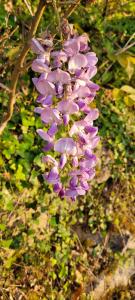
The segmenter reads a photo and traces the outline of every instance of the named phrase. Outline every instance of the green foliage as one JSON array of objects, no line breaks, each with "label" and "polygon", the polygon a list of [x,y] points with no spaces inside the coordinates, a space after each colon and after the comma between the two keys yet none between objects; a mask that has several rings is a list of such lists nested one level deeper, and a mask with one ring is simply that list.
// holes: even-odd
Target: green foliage
[{"label": "green foliage", "polygon": [[[133,154],[134,150],[133,138],[134,132],[134,111],[135,91],[134,86],[135,46],[121,52],[134,32],[134,19],[131,12],[135,11],[133,2],[122,1],[123,10],[119,1],[110,1],[104,16],[104,1],[83,1],[70,18],[79,32],[87,31],[90,37],[91,47],[99,56],[98,73],[95,80],[101,87],[95,105],[100,109],[100,116],[96,123],[99,128],[101,141],[97,150],[98,162],[96,177],[87,196],[79,199],[74,203],[57,198],[50,187],[43,180],[44,165],[41,161],[42,140],[36,135],[36,129],[42,127],[40,119],[33,113],[35,105],[36,93],[31,82],[33,74],[30,69],[20,79],[18,86],[17,99],[13,116],[1,138],[0,147],[0,278],[0,299],[30,299],[54,300],[77,299],[84,300],[91,299],[91,293],[96,282],[95,278],[110,270],[127,257],[122,253],[123,245],[126,241],[126,234],[135,234],[134,214],[133,210],[134,202]],[[11,76],[12,67],[27,31],[31,17],[24,1],[17,0],[15,4],[10,1],[3,1],[0,10],[0,29],[4,39],[0,39],[0,50],[3,57],[3,61],[0,66],[1,70],[1,82],[8,86]],[[51,7],[47,7],[46,11],[39,28],[39,34],[49,25],[53,31],[56,26],[56,17]],[[0,89],[0,95],[1,117],[8,106],[8,92],[4,89]],[[128,286],[129,291],[114,291],[115,299],[126,299],[131,296],[133,287]],[[30,1],[32,11],[35,12],[38,0]],[[18,26],[13,35],[8,39],[9,34]],[[30,52],[28,59],[33,56]],[[135,41],[133,37],[129,43]],[[62,134],[65,128],[61,128]]]}]

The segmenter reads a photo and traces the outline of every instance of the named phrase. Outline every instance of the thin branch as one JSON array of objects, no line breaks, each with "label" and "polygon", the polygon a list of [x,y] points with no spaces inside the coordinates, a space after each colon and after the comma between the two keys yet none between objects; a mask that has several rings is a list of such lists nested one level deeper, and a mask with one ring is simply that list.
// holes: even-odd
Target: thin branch
[{"label": "thin branch", "polygon": [[59,13],[56,0],[53,0],[53,4],[57,19],[59,32],[61,40],[62,40],[62,35],[61,26],[61,22]]},{"label": "thin branch", "polygon": [[28,63],[24,65],[21,69],[21,72],[27,71],[31,66],[32,65],[32,61],[29,61]]},{"label": "thin branch", "polygon": [[11,118],[13,113],[14,105],[16,101],[16,89],[20,73],[23,66],[24,61],[28,52],[30,48],[30,42],[32,38],[35,34],[37,30],[39,23],[44,11],[45,7],[45,2],[47,1],[41,0],[40,1],[36,13],[32,20],[31,28],[29,33],[28,38],[21,52],[17,62],[14,68],[11,78],[11,88],[10,86],[11,92],[9,98],[9,104],[8,111],[0,126],[0,136]]},{"label": "thin branch", "polygon": [[24,0],[24,2],[31,15],[32,17],[33,15],[33,13],[30,5],[27,0]]},{"label": "thin branch", "polygon": [[70,16],[80,3],[80,0],[76,0],[67,10],[65,13],[64,18],[68,18]]},{"label": "thin branch", "polygon": [[[80,0],[67,0],[66,2],[67,10],[65,10],[62,14],[61,12],[61,16],[56,16],[61,19],[59,20],[61,23],[60,25],[61,27],[62,30],[62,20],[64,19],[68,19],[68,18],[74,11],[80,3]],[[48,31],[54,23],[54,21],[53,19],[47,27]],[[61,7],[63,5],[61,4],[65,5],[65,0],[64,0],[62,4],[61,1],[60,3]],[[55,1],[55,4],[56,2],[56,0],[55,0],[53,1],[53,0],[52,1],[53,7],[54,7],[54,2]],[[55,37],[56,33],[53,35],[53,39]],[[57,7],[55,8],[53,9],[57,9]],[[59,12],[58,13],[59,15]]]},{"label": "thin branch", "polygon": [[11,92],[11,91],[7,86],[0,82],[0,88],[1,88],[7,91],[7,92]]},{"label": "thin branch", "polygon": [[107,10],[109,2],[109,0],[105,0],[105,3],[102,15],[103,18],[107,17],[106,16]]},{"label": "thin branch", "polygon": [[121,49],[115,54],[116,56],[126,51],[130,48],[134,46],[135,44],[135,42],[134,42],[130,44],[129,44],[123,48]]},{"label": "thin branch", "polygon": [[13,31],[9,33],[10,32],[6,32],[5,36],[4,37],[0,37],[0,42],[2,42],[2,43],[6,40],[10,38],[16,31],[19,27],[18,24],[13,30]]},{"label": "thin branch", "polygon": [[134,38],[135,38],[135,32],[134,32],[129,39],[125,45],[125,47],[129,45],[130,41]]}]

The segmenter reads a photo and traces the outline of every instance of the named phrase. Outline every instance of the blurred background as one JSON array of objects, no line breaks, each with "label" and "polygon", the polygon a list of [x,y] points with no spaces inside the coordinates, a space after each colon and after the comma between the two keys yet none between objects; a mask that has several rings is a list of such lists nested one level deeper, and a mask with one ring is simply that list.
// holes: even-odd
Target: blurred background
[{"label": "blurred background", "polygon": [[[37,95],[31,79],[34,75],[33,71],[29,68],[24,71],[19,80],[17,89],[16,102],[13,115],[2,135],[0,141],[0,300],[40,300],[56,300],[75,300],[116,299],[120,300],[135,299],[135,267],[134,263],[135,251],[135,213],[134,146],[135,120],[134,116],[135,96],[135,2],[131,0],[84,0],[79,3],[68,19],[80,34],[87,32],[90,39],[90,48],[98,55],[98,72],[93,81],[101,86],[97,96],[92,106],[99,108],[100,114],[99,118],[95,123],[99,128],[99,133],[101,141],[96,151],[98,161],[96,177],[92,183],[91,189],[86,197],[82,197],[72,204],[67,201],[56,197],[51,188],[43,181],[42,174],[44,167],[41,161],[42,153],[42,142],[36,133],[36,129],[43,126],[38,116],[34,114],[35,102]],[[29,31],[31,20],[36,11],[39,1],[35,0],[20,0],[12,1],[0,0],[0,119],[8,107],[8,100],[11,75],[14,66],[17,62],[17,58]],[[58,0],[57,5],[57,12],[54,8],[53,1],[47,1],[46,9],[39,26],[36,36],[41,38],[47,28],[58,36],[57,21],[57,13],[62,16],[72,5],[74,1]],[[26,58],[28,63],[35,57],[31,51]]]}]

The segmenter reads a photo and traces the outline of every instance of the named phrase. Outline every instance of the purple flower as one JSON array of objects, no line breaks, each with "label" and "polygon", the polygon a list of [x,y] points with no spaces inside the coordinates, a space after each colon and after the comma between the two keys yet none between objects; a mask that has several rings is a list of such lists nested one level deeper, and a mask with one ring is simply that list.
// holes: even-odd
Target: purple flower
[{"label": "purple flower", "polygon": [[42,139],[48,142],[52,142],[53,140],[51,136],[50,138],[50,135],[48,133],[41,129],[37,129],[37,133],[39,134]]},{"label": "purple flower", "polygon": [[53,62],[55,67],[61,67],[63,62],[64,64],[67,60],[67,56],[65,52],[61,50],[59,51],[55,51],[51,52],[51,56],[54,58],[54,62]]},{"label": "purple flower", "polygon": [[35,59],[32,64],[32,70],[36,72],[42,73],[46,72],[44,73],[49,73],[50,71],[49,67],[40,59]]},{"label": "purple flower", "polygon": [[96,158],[94,157],[90,157],[92,158],[86,159],[81,160],[79,164],[81,169],[83,170],[84,168],[85,171],[90,169],[94,167],[95,167],[96,163]]},{"label": "purple flower", "polygon": [[88,62],[87,61],[87,57],[86,59],[85,55],[79,53],[75,55],[76,56],[71,57],[68,64],[68,68],[71,73],[76,73],[74,72],[82,68],[86,67]]},{"label": "purple flower", "polygon": [[37,101],[37,102],[42,104],[43,106],[48,105],[52,105],[52,95],[49,95],[46,97],[42,95],[41,95],[39,96],[38,97],[36,101]]},{"label": "purple flower", "polygon": [[79,107],[78,106],[75,102],[67,100],[63,100],[59,102],[57,108],[61,113],[66,114],[66,113],[69,114],[73,114],[78,112],[79,111]]},{"label": "purple flower", "polygon": [[38,91],[39,92],[46,97],[50,95],[54,95],[56,94],[55,89],[55,87],[53,83],[48,81],[46,78],[46,76],[43,72],[43,74],[41,74],[39,78],[33,78],[33,83],[34,83],[36,88]]},{"label": "purple flower", "polygon": [[68,84],[70,81],[71,80],[70,77],[69,73],[66,72],[58,68],[57,70],[53,71],[52,71],[48,74],[47,79],[49,82],[57,83],[61,82],[63,84]]},{"label": "purple flower", "polygon": [[80,36],[79,37],[80,47],[80,51],[87,51],[89,49],[88,44],[89,38],[87,34],[85,33]]},{"label": "purple flower", "polygon": [[[52,39],[46,39],[42,41],[43,47],[36,39],[32,39],[32,49],[37,54],[37,58],[32,62],[32,70],[41,74],[38,78],[33,78],[33,82],[39,94],[37,101],[40,105],[33,110],[39,114],[44,126],[46,130],[38,128],[37,132],[44,141],[44,146],[43,151],[51,151],[46,155],[42,159],[45,167],[45,171],[43,177],[48,183],[53,185],[53,190],[60,198],[67,197],[75,200],[77,196],[83,196],[90,188],[89,183],[95,175],[95,168],[97,160],[93,150],[97,145],[99,141],[98,132],[98,128],[94,126],[94,122],[98,117],[99,113],[97,109],[91,108],[89,104],[93,101],[99,86],[90,80],[95,76],[97,71],[96,64],[98,60],[95,53],[89,51],[88,42],[88,35],[84,34],[80,36],[72,36],[74,31],[68,28],[68,38],[63,44],[62,48],[56,51],[52,49],[53,45]],[[67,170],[68,175],[68,179],[63,179]]]},{"label": "purple flower", "polygon": [[60,193],[62,189],[62,184],[59,182],[58,182],[54,184],[53,188],[55,193]]},{"label": "purple flower", "polygon": [[99,115],[99,113],[98,109],[91,109],[91,111],[89,113],[84,119],[85,122],[92,122],[92,121],[97,119]]},{"label": "purple flower", "polygon": [[70,186],[71,188],[75,188],[77,186],[78,182],[78,177],[77,176],[73,176],[70,180]]},{"label": "purple flower", "polygon": [[53,167],[49,173],[45,174],[43,174],[43,178],[49,183],[53,184],[53,185],[58,183],[59,181],[59,175],[58,168],[57,167]]},{"label": "purple flower", "polygon": [[57,124],[61,124],[62,122],[59,111],[57,109],[53,109],[49,107],[46,107],[42,110],[41,115],[41,119],[44,123],[49,124],[51,124],[55,122]]},{"label": "purple flower", "polygon": [[62,168],[63,170],[63,168],[65,165],[67,161],[67,157],[66,154],[62,154],[60,158],[59,166],[61,170]]},{"label": "purple flower", "polygon": [[93,52],[89,52],[85,54],[85,55],[87,59],[87,67],[95,66],[97,64],[98,60],[98,58],[97,58],[95,53]]},{"label": "purple flower", "polygon": [[64,153],[69,155],[73,155],[74,156],[76,154],[77,150],[76,145],[73,139],[71,138],[62,138],[58,140],[54,145],[54,150],[60,153]]},{"label": "purple flower", "polygon": [[39,41],[34,38],[32,38],[31,43],[31,47],[34,53],[39,54],[45,53],[44,52],[45,50],[44,49],[40,43],[38,42]]},{"label": "purple flower", "polygon": [[64,113],[63,118],[64,125],[67,125],[69,123],[70,117],[69,119],[69,114],[65,114]]},{"label": "purple flower", "polygon": [[78,53],[80,49],[80,43],[78,38],[72,38],[68,40],[64,43],[64,49],[66,53],[68,56],[72,56]]},{"label": "purple flower", "polygon": [[85,133],[90,133],[91,137],[92,137],[96,136],[98,132],[98,128],[97,127],[87,126],[86,126],[84,130],[85,130]]},{"label": "purple flower", "polygon": [[84,132],[85,125],[86,127],[88,124],[86,121],[82,120],[80,121],[78,121],[74,122],[74,123],[70,129],[69,134],[70,136],[74,136],[72,135],[76,134],[80,132]]},{"label": "purple flower", "polygon": [[65,193],[65,196],[68,197],[73,198],[74,201],[75,199],[78,195],[85,195],[86,191],[85,193],[85,189],[84,189],[80,186],[78,186],[78,187],[70,189],[67,189]]},{"label": "purple flower", "polygon": [[73,167],[78,167],[78,157],[76,156],[74,156],[72,160],[72,163]]},{"label": "purple flower", "polygon": [[50,136],[52,137],[57,133],[58,129],[57,123],[53,122],[55,123],[52,123],[51,127],[49,128],[47,132],[49,135]]},{"label": "purple flower", "polygon": [[70,39],[64,43],[64,49],[68,56],[72,56],[76,54],[80,51],[86,51],[88,48],[88,38],[87,34],[83,34],[82,36],[76,37]]},{"label": "purple flower", "polygon": [[58,166],[58,162],[50,155],[45,155],[47,156],[43,156],[42,161],[44,163],[48,163],[46,162],[56,165],[54,166]]}]

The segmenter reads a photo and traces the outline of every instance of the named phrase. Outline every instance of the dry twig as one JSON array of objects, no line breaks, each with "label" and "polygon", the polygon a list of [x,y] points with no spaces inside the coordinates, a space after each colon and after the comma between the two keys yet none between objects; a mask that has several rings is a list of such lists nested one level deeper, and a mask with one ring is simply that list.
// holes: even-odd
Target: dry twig
[{"label": "dry twig", "polygon": [[7,92],[11,92],[9,88],[7,86],[0,82],[0,88],[1,88],[7,91]]},{"label": "dry twig", "polygon": [[77,1],[73,1],[75,2],[71,4],[71,5],[67,10],[64,16],[66,18],[68,18],[70,16],[80,3],[80,0],[75,0]]},{"label": "dry twig", "polygon": [[35,34],[38,27],[39,23],[44,11],[46,2],[45,0],[40,0],[36,13],[32,20],[31,28],[29,33],[28,38],[21,52],[17,62],[14,68],[11,78],[11,86],[10,88],[11,92],[9,96],[9,104],[8,111],[0,126],[0,133],[1,135],[6,126],[8,122],[11,118],[13,113],[14,106],[16,99],[16,89],[20,73],[22,70],[23,64],[25,60],[27,54],[30,48],[30,42],[32,38]]},{"label": "dry twig", "polygon": [[33,15],[33,13],[30,5],[27,0],[24,0],[24,2],[27,7],[27,8],[29,11],[32,17]]}]

